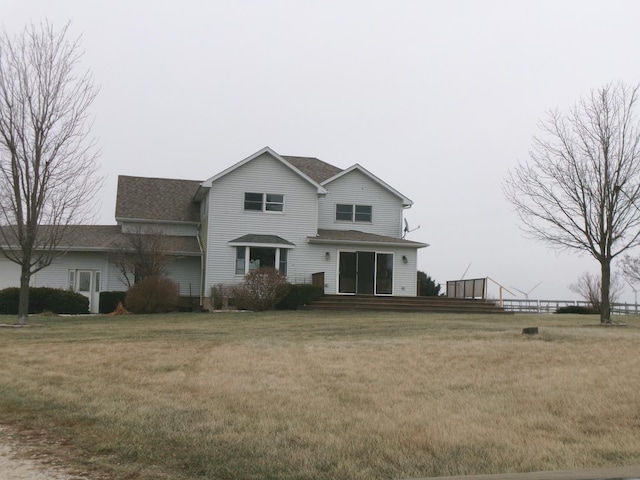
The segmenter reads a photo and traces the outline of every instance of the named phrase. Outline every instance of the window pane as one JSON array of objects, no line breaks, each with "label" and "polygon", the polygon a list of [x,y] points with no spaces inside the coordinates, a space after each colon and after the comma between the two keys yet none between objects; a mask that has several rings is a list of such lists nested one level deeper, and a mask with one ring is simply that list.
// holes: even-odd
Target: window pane
[{"label": "window pane", "polygon": [[259,268],[263,268],[268,267],[275,268],[275,256],[276,248],[267,248],[251,247],[250,252],[249,271],[255,270]]},{"label": "window pane", "polygon": [[262,211],[263,207],[263,193],[254,193],[246,192],[244,195],[244,210],[255,210]]},{"label": "window pane", "polygon": [[353,205],[341,204],[336,204],[336,220],[349,221],[353,221]]},{"label": "window pane", "polygon": [[279,194],[266,194],[266,202],[265,209],[268,211],[274,211],[283,212],[284,196]]},{"label": "window pane", "polygon": [[355,222],[372,222],[372,206],[362,205],[355,205]]},{"label": "window pane", "polygon": [[245,257],[246,247],[236,247],[236,264],[235,273],[244,275],[245,273]]},{"label": "window pane", "polygon": [[94,290],[97,292],[101,291],[100,290],[100,273],[101,272],[97,271],[95,273],[95,283]]},{"label": "window pane", "polygon": [[75,289],[75,271],[73,270],[69,270],[69,284],[68,289],[72,291]]},{"label": "window pane", "polygon": [[287,275],[287,262],[288,250],[283,248],[281,249],[280,249],[279,270],[281,274],[286,275]]},{"label": "window pane", "polygon": [[388,254],[378,253],[377,256],[376,279],[376,294],[393,294],[393,254]]},{"label": "window pane", "polygon": [[91,279],[91,272],[85,271],[81,271],[83,272],[79,272],[78,289],[78,291],[83,292],[88,292],[90,291]]}]

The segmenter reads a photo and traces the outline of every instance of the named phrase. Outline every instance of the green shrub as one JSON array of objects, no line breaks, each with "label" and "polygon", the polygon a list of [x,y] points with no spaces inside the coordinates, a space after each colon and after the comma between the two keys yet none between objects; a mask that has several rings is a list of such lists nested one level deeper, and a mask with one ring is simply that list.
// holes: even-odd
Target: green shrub
[{"label": "green shrub", "polygon": [[119,303],[124,304],[124,300],[127,292],[121,291],[113,291],[111,292],[100,292],[99,312],[105,314],[111,313],[115,311]]},{"label": "green shrub", "polygon": [[310,284],[289,284],[287,287],[287,292],[285,297],[277,304],[276,308],[280,310],[297,310],[302,305],[306,305],[323,295],[323,290],[321,287],[317,287]]},{"label": "green shrub", "polygon": [[598,310],[592,307],[571,305],[569,306],[558,307],[555,313],[560,314],[599,314]]},{"label": "green shrub", "polygon": [[179,292],[179,288],[177,284],[168,278],[159,276],[150,276],[132,286],[126,294],[124,305],[128,311],[139,314],[146,313],[159,313],[177,311],[180,305]]},{"label": "green shrub", "polygon": [[[89,299],[82,294],[62,289],[57,289],[45,287],[34,287],[29,289],[29,313],[34,314],[44,312],[50,312],[58,314],[85,314],[89,312]],[[14,315],[18,315],[19,293],[19,288],[13,287],[4,289],[0,291],[0,314]]]}]

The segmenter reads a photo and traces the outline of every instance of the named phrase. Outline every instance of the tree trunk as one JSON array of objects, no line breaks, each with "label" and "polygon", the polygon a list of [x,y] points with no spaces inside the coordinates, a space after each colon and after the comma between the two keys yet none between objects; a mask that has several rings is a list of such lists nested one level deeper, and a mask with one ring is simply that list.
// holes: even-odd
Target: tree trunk
[{"label": "tree trunk", "polygon": [[610,303],[610,287],[611,275],[610,260],[607,259],[601,262],[601,291],[600,320],[601,324],[611,323],[611,319],[610,312],[611,308]]},{"label": "tree trunk", "polygon": [[24,325],[28,323],[29,305],[29,288],[31,272],[30,271],[29,262],[22,262],[21,270],[19,300],[18,311],[18,325]]}]

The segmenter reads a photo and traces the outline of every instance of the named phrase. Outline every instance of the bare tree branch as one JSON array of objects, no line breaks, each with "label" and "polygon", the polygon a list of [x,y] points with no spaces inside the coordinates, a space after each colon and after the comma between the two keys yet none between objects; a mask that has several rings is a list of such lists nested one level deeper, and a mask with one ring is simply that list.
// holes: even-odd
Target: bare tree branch
[{"label": "bare tree branch", "polygon": [[534,137],[529,162],[520,164],[507,175],[503,187],[507,199],[512,203],[521,221],[523,230],[536,239],[558,248],[576,250],[588,253],[601,264],[601,321],[609,322],[611,271],[611,261],[617,256],[640,243],[640,211],[636,206],[640,198],[640,129],[635,113],[639,86],[629,86],[622,84],[609,84],[593,91],[566,112],[550,111],[539,127],[542,135]]},{"label": "bare tree branch", "polygon": [[68,24],[58,31],[47,23],[27,26],[19,35],[11,36],[5,31],[0,34],[0,226],[0,251],[10,260],[21,266],[21,291],[19,321],[23,324],[27,319],[29,281],[32,274],[49,265],[58,252],[57,248],[65,234],[74,225],[88,222],[94,215],[93,199],[104,181],[97,174],[98,168],[96,143],[88,137],[91,125],[89,109],[97,94],[91,73],[77,74],[82,56],[78,40],[68,41]]}]

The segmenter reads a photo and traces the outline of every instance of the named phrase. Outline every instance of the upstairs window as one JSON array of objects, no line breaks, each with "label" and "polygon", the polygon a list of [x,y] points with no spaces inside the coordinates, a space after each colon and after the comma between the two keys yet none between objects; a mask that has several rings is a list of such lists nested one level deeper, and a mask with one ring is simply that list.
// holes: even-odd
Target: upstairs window
[{"label": "upstairs window", "polygon": [[244,197],[244,210],[267,212],[283,212],[284,206],[284,195],[278,194],[263,193],[245,192]]},{"label": "upstairs window", "polygon": [[372,206],[370,205],[336,204],[336,221],[356,222],[371,223],[372,221]]}]

